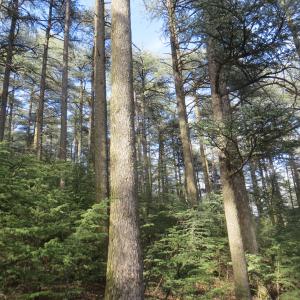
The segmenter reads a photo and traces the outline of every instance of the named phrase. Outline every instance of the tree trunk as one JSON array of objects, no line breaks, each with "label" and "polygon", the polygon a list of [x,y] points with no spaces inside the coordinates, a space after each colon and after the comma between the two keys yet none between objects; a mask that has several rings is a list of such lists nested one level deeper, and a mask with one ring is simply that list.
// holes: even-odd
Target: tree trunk
[{"label": "tree trunk", "polygon": [[92,165],[94,169],[95,166],[95,162],[94,145],[94,99],[95,95],[94,82],[94,68],[95,70],[94,63],[94,59],[95,47],[93,47],[93,51],[92,52],[93,56],[92,63],[91,85],[91,96],[89,102],[90,115],[89,116],[89,138],[88,136],[89,142],[89,161],[91,167]]},{"label": "tree trunk", "polygon": [[17,22],[18,16],[18,12],[19,0],[12,0],[12,8],[10,9],[11,17],[11,24],[8,38],[8,42],[6,54],[5,68],[4,72],[2,92],[1,100],[0,119],[0,142],[3,141],[4,137],[5,130],[6,116],[8,97],[9,91],[10,75],[12,68],[13,58],[13,54],[15,37],[15,33]]},{"label": "tree trunk", "polygon": [[275,214],[276,222],[279,226],[284,226],[284,222],[282,213],[284,209],[283,201],[281,193],[277,175],[273,161],[272,156],[268,158],[269,163],[269,167],[271,174],[270,173],[270,178],[272,189],[273,210]]},{"label": "tree trunk", "polygon": [[80,93],[79,108],[79,112],[78,137],[78,145],[77,154],[78,162],[80,163],[82,160],[82,151],[83,133],[83,108],[85,91],[85,87],[83,81],[83,79],[81,79],[80,82]]},{"label": "tree trunk", "polygon": [[44,105],[45,99],[46,79],[48,55],[50,35],[52,24],[52,15],[54,0],[50,0],[48,18],[48,22],[46,30],[44,47],[43,56],[41,76],[40,83],[40,93],[36,115],[36,127],[34,139],[34,148],[36,152],[38,158],[40,161],[42,154],[42,147],[43,129],[43,125]]},{"label": "tree trunk", "polygon": [[29,150],[32,144],[32,136],[31,132],[32,120],[33,122],[32,117],[33,119],[32,113],[34,98],[34,87],[32,87],[30,96],[29,105],[28,116],[27,133],[26,141],[27,143],[27,147]]},{"label": "tree trunk", "polygon": [[95,126],[94,135],[95,169],[96,191],[96,201],[99,202],[104,199],[108,198],[109,194],[108,163],[108,150],[107,127],[107,114],[106,91],[105,59],[105,25],[104,4],[104,0],[96,0],[95,7],[95,35],[94,68],[94,90],[95,94],[94,101],[94,122]]},{"label": "tree trunk", "polygon": [[[227,152],[227,144],[228,142],[225,137],[221,136],[218,139],[219,148],[223,150],[219,154],[219,158],[224,204],[229,243],[233,268],[236,293],[237,299],[242,300],[251,299],[250,292],[247,269],[241,226],[239,218],[240,216],[238,211],[236,193],[236,184],[233,179],[232,172],[232,164],[230,156],[223,154]],[[226,114],[228,114],[228,98],[221,95],[221,84],[223,84],[221,76],[221,69],[217,62],[216,49],[217,46],[210,37],[208,44],[208,61],[209,75],[211,84],[212,98],[213,116],[215,121],[219,126],[223,127]]]},{"label": "tree trunk", "polygon": [[290,163],[292,174],[292,175],[296,197],[298,205],[299,208],[300,206],[300,183],[299,172],[299,168],[297,167],[297,163],[294,156],[292,155],[290,155]]},{"label": "tree trunk", "polygon": [[[67,157],[67,112],[68,90],[68,72],[69,50],[69,40],[70,28],[71,18],[70,14],[71,8],[71,0],[65,0],[65,14],[64,35],[63,58],[62,86],[61,105],[61,119],[60,138],[59,159],[65,161]],[[61,182],[61,186],[65,186],[63,180]]]},{"label": "tree trunk", "polygon": [[8,130],[7,139],[8,143],[11,143],[12,141],[13,123],[13,114],[15,93],[14,88],[11,93],[11,95],[9,101],[9,111],[8,126]]},{"label": "tree trunk", "polygon": [[261,195],[260,194],[258,182],[256,174],[256,167],[255,162],[251,161],[250,161],[249,165],[251,178],[252,184],[253,194],[253,198],[256,206],[257,208],[259,218],[260,217],[263,215],[263,206],[260,199]]},{"label": "tree trunk", "polygon": [[178,114],[180,133],[180,137],[182,142],[185,173],[186,191],[189,203],[194,206],[198,204],[199,197],[197,187],[195,172],[193,162],[192,151],[189,128],[187,117],[185,101],[185,95],[183,83],[182,73],[180,63],[180,51],[177,38],[176,22],[175,9],[175,5],[173,0],[167,0],[168,18],[170,37],[172,59],[173,73],[175,81],[175,88],[177,104]]},{"label": "tree trunk", "polygon": [[142,118],[141,127],[141,139],[143,158],[143,169],[145,184],[144,189],[144,193],[148,198],[149,201],[151,201],[152,197],[151,181],[150,166],[151,163],[148,154],[148,144],[147,140],[146,123],[146,109],[145,88],[145,81],[143,76],[142,81],[142,87],[143,95],[142,93],[141,114]]},{"label": "tree trunk", "polygon": [[[200,157],[202,169],[204,177],[205,189],[206,193],[210,193],[212,190],[210,181],[209,176],[209,171],[208,164],[205,153],[205,150],[203,138],[199,135],[200,151]],[[197,122],[199,123],[201,120],[201,112],[199,104],[197,104],[196,107],[196,112]]]},{"label": "tree trunk", "polygon": [[105,300],[141,300],[144,298],[143,283],[143,272],[140,242],[139,226],[138,221],[136,163],[134,128],[134,114],[133,91],[131,38],[130,5],[130,0],[112,0],[112,87],[111,110],[111,191],[109,238],[109,243],[107,267],[107,281],[105,295]]},{"label": "tree trunk", "polygon": [[275,225],[276,223],[274,211],[272,202],[273,202],[268,192],[270,189],[270,185],[271,187],[270,181],[267,170],[266,169],[265,163],[263,160],[259,160],[258,164],[259,168],[259,171],[261,179],[263,191],[267,192],[266,195],[266,199],[267,209],[272,225]]}]

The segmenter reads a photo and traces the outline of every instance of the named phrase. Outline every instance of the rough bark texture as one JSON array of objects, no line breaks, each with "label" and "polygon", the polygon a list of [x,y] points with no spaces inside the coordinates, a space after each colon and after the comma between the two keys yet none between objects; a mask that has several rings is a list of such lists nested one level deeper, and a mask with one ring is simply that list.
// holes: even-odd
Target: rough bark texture
[{"label": "rough bark texture", "polygon": [[[232,170],[230,157],[226,156],[224,151],[219,151],[219,158],[224,204],[225,213],[230,249],[233,268],[236,292],[236,296],[238,300],[251,299],[244,248],[241,227],[239,220],[235,184],[231,174],[233,170]],[[220,67],[217,62],[217,57],[215,54],[216,45],[210,37],[208,44],[208,60],[209,74],[211,85],[213,114],[215,122],[220,126],[223,126],[225,117],[228,112],[228,106],[227,99],[223,97],[220,91],[221,76],[220,71]],[[220,136],[218,142],[220,148],[227,147],[227,142],[224,137]]]},{"label": "rough bark texture", "polygon": [[244,249],[248,252],[254,254],[258,252],[258,247],[256,235],[256,228],[255,224],[249,204],[250,202],[246,188],[245,180],[244,175],[242,170],[235,174],[232,178],[234,186],[236,200],[241,228],[242,236],[244,244]]},{"label": "rough bark texture", "polygon": [[95,5],[95,35],[94,66],[94,120],[94,142],[95,164],[96,194],[96,201],[99,202],[108,197],[109,193],[108,176],[108,150],[107,127],[107,114],[106,91],[105,61],[105,31],[104,0],[96,0]]},{"label": "rough bark texture", "polygon": [[67,156],[67,112],[68,90],[68,71],[69,49],[69,44],[70,20],[71,0],[66,0],[65,14],[64,35],[63,58],[62,86],[61,105],[61,120],[60,137],[59,160],[66,160]]},{"label": "rough bark texture", "polygon": [[48,54],[50,35],[52,24],[52,15],[54,0],[51,0],[49,5],[48,22],[46,30],[45,37],[43,56],[41,75],[40,84],[40,94],[39,98],[37,111],[36,116],[36,127],[34,139],[34,148],[36,152],[38,159],[41,159],[42,153],[42,146],[43,126],[44,104],[45,100],[46,78],[47,68]]},{"label": "rough bark texture", "polygon": [[105,295],[105,300],[114,300],[118,299],[127,300],[138,300],[143,299],[143,286],[142,263],[139,232],[137,201],[136,157],[135,150],[134,123],[133,85],[132,74],[132,59],[130,13],[130,0],[112,0],[112,87],[111,110],[111,198],[110,212],[109,245],[107,267],[107,281]]},{"label": "rough bark texture", "polygon": [[19,0],[12,0],[12,6],[10,10],[11,18],[11,24],[7,43],[8,43],[7,47],[6,56],[5,67],[3,81],[2,93],[1,98],[0,121],[0,141],[3,141],[5,132],[6,114],[7,106],[9,90],[10,77],[12,66],[13,58],[13,54],[15,35],[16,28],[18,16],[18,12]]},{"label": "rough bark texture", "polygon": [[173,73],[175,81],[175,88],[177,104],[178,116],[180,132],[180,137],[182,142],[184,163],[185,173],[186,191],[188,199],[191,205],[197,205],[199,198],[197,187],[195,172],[192,155],[191,146],[189,127],[187,117],[185,101],[185,95],[183,83],[182,73],[180,63],[180,51],[178,43],[176,26],[175,5],[173,0],[167,0],[168,17],[171,49],[172,59]]}]

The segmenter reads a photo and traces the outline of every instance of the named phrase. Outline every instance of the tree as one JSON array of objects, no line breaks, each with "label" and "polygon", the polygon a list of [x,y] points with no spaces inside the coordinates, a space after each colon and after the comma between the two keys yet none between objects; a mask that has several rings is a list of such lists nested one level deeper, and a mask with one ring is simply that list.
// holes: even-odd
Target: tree
[{"label": "tree", "polygon": [[[61,100],[61,122],[60,135],[59,158],[61,160],[66,160],[67,156],[67,113],[68,91],[68,86],[69,52],[69,40],[71,20],[71,0],[65,0],[65,10],[64,33],[63,57],[62,83]],[[62,187],[64,185],[63,180],[61,183]]]},{"label": "tree", "polygon": [[[231,158],[225,155],[226,151],[219,151],[219,160],[223,195],[224,199],[224,205],[229,242],[234,275],[236,293],[236,297],[242,300],[251,299],[250,292],[245,254],[241,228],[239,219],[239,215],[237,202],[238,200],[235,193],[235,187],[232,174],[233,173]],[[212,104],[214,120],[218,123],[219,126],[224,126],[224,120],[229,112],[229,100],[225,90],[226,84],[223,80],[222,76],[218,71],[220,68],[216,54],[217,50],[217,46],[214,40],[211,37],[208,42],[208,54],[209,72],[212,94]],[[219,145],[221,145],[229,150],[227,145],[228,141],[221,137],[219,137]],[[233,146],[229,144],[229,148]]]},{"label": "tree", "polygon": [[124,299],[138,300],[143,299],[142,266],[141,250],[140,247],[137,202],[136,162],[134,128],[133,117],[134,117],[132,63],[131,34],[130,9],[130,2],[127,0],[112,0],[112,87],[111,110],[111,147],[110,151],[111,163],[111,189],[109,241],[107,268],[107,280],[105,294],[105,300]]},{"label": "tree", "polygon": [[48,21],[46,29],[44,46],[42,66],[40,84],[40,93],[38,102],[38,106],[36,114],[36,127],[34,139],[34,148],[36,152],[38,159],[41,159],[42,153],[42,145],[43,127],[44,105],[45,100],[46,80],[47,67],[48,59],[49,43],[52,24],[52,17],[53,12],[54,0],[50,0],[49,5]]},{"label": "tree", "polygon": [[108,198],[109,194],[108,173],[108,149],[107,126],[107,114],[106,91],[105,58],[105,29],[104,0],[96,0],[95,5],[95,34],[94,43],[95,47],[94,54],[94,128],[94,147],[95,169],[96,191],[96,201],[99,202],[104,199]]},{"label": "tree", "polygon": [[9,13],[11,20],[10,28],[8,37],[6,55],[5,68],[3,82],[2,93],[1,98],[0,121],[0,141],[3,141],[4,137],[6,117],[6,112],[8,99],[9,89],[10,78],[12,67],[13,59],[14,43],[16,38],[15,33],[16,30],[19,11],[19,0],[12,0],[11,4],[11,8],[9,9]]},{"label": "tree", "polygon": [[178,41],[177,33],[176,20],[176,2],[172,0],[167,0],[168,24],[170,39],[172,58],[173,71],[174,77],[176,94],[178,114],[180,131],[180,136],[182,141],[185,175],[186,187],[186,191],[188,199],[192,205],[197,205],[198,199],[199,197],[197,188],[196,179],[193,161],[191,146],[190,136],[185,103],[185,99],[184,84],[182,74],[182,64],[180,54],[180,49]]}]

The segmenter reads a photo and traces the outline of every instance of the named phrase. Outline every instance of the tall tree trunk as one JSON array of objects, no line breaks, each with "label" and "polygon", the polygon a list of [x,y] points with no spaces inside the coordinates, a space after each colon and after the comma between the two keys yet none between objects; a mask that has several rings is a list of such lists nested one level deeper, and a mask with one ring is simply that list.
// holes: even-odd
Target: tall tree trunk
[{"label": "tall tree trunk", "polygon": [[32,112],[33,108],[34,96],[35,92],[34,91],[34,84],[31,90],[30,98],[29,103],[28,115],[27,132],[26,140],[27,144],[27,148],[30,149],[32,142],[32,136],[31,132],[32,120],[33,122],[32,117],[33,119]]},{"label": "tall tree trunk", "polygon": [[78,131],[78,145],[77,154],[78,162],[80,163],[82,160],[82,151],[83,133],[83,110],[84,100],[85,90],[85,86],[83,82],[83,79],[81,79],[80,82],[80,92],[79,109],[79,113],[78,120],[79,118]]},{"label": "tall tree trunk", "polygon": [[180,50],[178,42],[176,25],[175,4],[175,0],[167,0],[168,18],[168,24],[169,28],[172,58],[173,73],[175,81],[175,88],[177,104],[178,114],[180,133],[180,137],[182,142],[185,173],[186,191],[189,203],[194,206],[197,205],[199,198],[197,187],[195,172],[192,154],[189,127],[187,117],[185,101],[185,95],[182,74],[182,70],[180,60]]},{"label": "tall tree trunk", "polygon": [[281,226],[283,226],[284,222],[282,213],[284,209],[283,200],[281,193],[276,170],[273,162],[273,158],[271,156],[268,158],[270,174],[270,178],[272,190],[273,210],[275,214],[276,219],[276,223]]},{"label": "tall tree trunk", "polygon": [[148,145],[146,127],[147,116],[146,111],[145,87],[145,82],[144,75],[142,77],[142,87],[143,95],[142,93],[141,114],[142,118],[141,127],[141,139],[143,158],[143,170],[145,183],[144,190],[144,194],[147,195],[149,201],[151,201],[152,197],[151,181],[150,166],[151,163],[148,154]]},{"label": "tall tree trunk", "polygon": [[[237,204],[235,185],[232,174],[232,163],[230,157],[224,154],[226,151],[219,151],[219,158],[224,204],[225,213],[228,235],[230,249],[234,275],[236,294],[237,299],[242,300],[251,299],[250,292],[247,269],[242,233]],[[220,66],[218,65],[216,44],[211,37],[209,38],[208,45],[208,62],[209,74],[211,85],[213,114],[215,122],[220,126],[224,126],[225,115],[228,114],[228,99],[221,94],[221,84],[223,84],[220,72]],[[228,148],[226,138],[220,136],[218,142],[220,148]]]},{"label": "tall tree trunk", "polygon": [[164,146],[165,148],[163,133],[163,129],[161,128],[159,128],[158,139],[159,151],[158,149],[159,154],[158,167],[158,179],[159,193],[163,195],[162,196],[166,195],[167,191],[167,173],[166,175],[165,151]]},{"label": "tall tree trunk", "polygon": [[[69,65],[68,67],[69,57],[69,40],[71,20],[71,0],[65,0],[65,14],[64,35],[63,58],[62,86],[61,103],[61,120],[60,137],[59,160],[66,160],[67,156],[67,112],[68,90],[68,71]],[[61,186],[64,186],[64,181],[62,178]]]},{"label": "tall tree trunk", "polygon": [[5,130],[6,116],[8,98],[9,90],[10,76],[12,68],[13,58],[13,54],[16,28],[18,16],[19,0],[13,0],[11,5],[12,5],[11,9],[9,10],[11,15],[11,22],[9,34],[8,38],[8,42],[6,54],[5,68],[4,72],[2,92],[1,100],[0,119],[0,142],[3,141],[4,137]]},{"label": "tall tree trunk", "polygon": [[9,98],[9,111],[8,126],[8,130],[7,139],[8,143],[11,143],[12,141],[13,123],[13,113],[15,98],[15,93],[14,89],[13,89]]},{"label": "tall tree trunk", "polygon": [[266,169],[265,163],[263,160],[259,160],[258,162],[259,172],[261,179],[261,180],[263,191],[267,192],[266,195],[266,199],[267,209],[272,225],[275,225],[276,223],[274,211],[272,202],[274,201],[270,198],[270,196],[268,192],[271,188],[269,187],[271,186],[270,181],[267,170]]},{"label": "tall tree trunk", "polygon": [[256,225],[254,221],[250,207],[250,203],[246,186],[245,181],[244,174],[241,169],[238,173],[233,176],[233,179],[236,200],[241,228],[242,236],[244,244],[244,249],[248,252],[254,254],[258,252],[258,247],[256,233]]},{"label": "tall tree trunk", "polygon": [[132,75],[132,61],[130,7],[130,0],[112,0],[112,8],[112,87],[111,110],[111,191],[109,238],[109,245],[107,267],[107,281],[105,295],[105,300],[143,300],[143,272],[140,242],[139,226],[138,221],[136,163],[134,128],[133,78]]},{"label": "tall tree trunk", "polygon": [[[208,164],[205,152],[204,142],[203,138],[199,135],[200,151],[200,157],[202,169],[204,177],[205,189],[206,193],[210,193],[212,191],[211,184],[209,177],[209,171]],[[196,108],[196,112],[197,122],[199,123],[201,120],[201,113],[200,106],[197,102]]]},{"label": "tall tree trunk", "polygon": [[292,174],[292,175],[296,197],[298,205],[299,208],[300,206],[300,185],[299,168],[297,167],[297,163],[295,157],[292,155],[290,155],[290,163]]},{"label": "tall tree trunk", "polygon": [[45,100],[46,78],[47,68],[48,54],[50,35],[52,24],[52,15],[54,0],[50,0],[49,6],[48,21],[45,37],[43,56],[41,76],[40,83],[40,94],[38,102],[38,106],[36,114],[36,127],[34,139],[34,148],[36,152],[38,159],[41,159],[42,153],[43,126],[44,104]]},{"label": "tall tree trunk", "polygon": [[95,45],[93,48],[92,55],[93,53],[92,64],[91,84],[91,96],[89,102],[89,110],[90,108],[89,120],[89,162],[91,166],[95,167],[95,163],[94,144],[94,127],[95,129],[94,122],[94,97],[95,99],[94,78],[94,60],[95,54],[94,56],[95,50]]},{"label": "tall tree trunk", "polygon": [[96,192],[96,201],[99,202],[109,196],[108,162],[108,150],[107,127],[107,114],[106,91],[105,59],[105,25],[104,4],[104,0],[96,0],[95,5],[95,35],[94,68],[94,90],[95,94],[94,101],[94,122],[95,126],[94,135],[95,168]]},{"label": "tall tree trunk", "polygon": [[261,202],[261,196],[260,194],[258,182],[256,174],[256,165],[254,161],[250,161],[249,165],[251,178],[252,183],[253,195],[254,201],[257,208],[259,218],[260,217],[263,215],[263,206]]}]

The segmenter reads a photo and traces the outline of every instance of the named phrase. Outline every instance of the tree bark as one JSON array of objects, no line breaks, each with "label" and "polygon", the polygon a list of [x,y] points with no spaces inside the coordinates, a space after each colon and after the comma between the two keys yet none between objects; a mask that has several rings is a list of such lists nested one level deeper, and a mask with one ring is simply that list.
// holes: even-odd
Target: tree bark
[{"label": "tree bark", "polygon": [[143,272],[140,242],[137,201],[137,184],[134,123],[133,83],[132,72],[131,25],[130,18],[130,0],[112,0],[112,78],[111,119],[111,193],[109,239],[109,245],[107,267],[107,281],[105,295],[105,300],[140,300],[144,298],[143,294]]},{"label": "tree bark", "polygon": [[33,122],[32,121],[32,111],[33,107],[34,97],[35,92],[34,91],[34,87],[32,87],[30,97],[29,104],[28,117],[27,130],[27,134],[26,138],[27,148],[30,149],[32,144],[32,140],[31,127]]},{"label": "tree bark", "polygon": [[168,18],[169,18],[168,22],[170,37],[172,60],[173,72],[175,83],[175,88],[177,104],[180,133],[180,137],[182,142],[183,149],[184,167],[185,173],[186,191],[189,203],[194,206],[198,205],[199,197],[197,187],[195,172],[192,154],[189,127],[187,117],[185,101],[185,95],[183,83],[182,73],[180,63],[180,51],[178,43],[176,25],[175,6],[175,2],[172,0],[167,0]]},{"label": "tree bark", "polygon": [[94,100],[95,96],[94,81],[94,71],[95,67],[94,60],[95,47],[94,45],[92,52],[93,57],[92,60],[92,65],[91,84],[91,96],[89,102],[90,115],[89,116],[89,138],[88,136],[89,142],[89,162],[91,167],[95,168],[95,162],[94,143],[94,131],[95,127],[94,120]]},{"label": "tree bark", "polygon": [[52,24],[52,15],[54,0],[50,0],[49,6],[48,21],[46,30],[43,57],[41,74],[40,85],[40,93],[36,115],[36,127],[34,139],[34,148],[36,152],[38,160],[40,160],[42,156],[42,150],[43,128],[43,122],[44,108],[45,98],[46,80],[47,66],[50,35]]},{"label": "tree bark", "polygon": [[82,160],[82,151],[83,133],[83,110],[84,100],[85,90],[85,86],[83,82],[83,79],[81,79],[80,82],[80,92],[79,109],[79,113],[78,120],[79,118],[78,131],[78,144],[77,153],[77,157],[79,164]]},{"label": "tree bark", "polygon": [[104,4],[104,0],[96,0],[95,5],[95,35],[94,68],[94,90],[95,94],[94,101],[94,125],[95,123],[94,134],[95,170],[96,190],[96,201],[99,202],[104,199],[108,198],[109,194],[108,164],[108,150],[107,127],[107,114],[106,91],[105,57],[105,25]]},{"label": "tree bark", "polygon": [[[71,15],[71,0],[66,0],[65,5],[65,14],[64,35],[63,58],[62,86],[61,105],[61,119],[60,138],[59,159],[65,161],[67,157],[67,112],[68,90],[68,71],[69,65],[68,67],[69,57],[69,37],[70,33]],[[63,181],[62,179],[61,186],[64,185]]]},{"label": "tree bark", "polygon": [[15,93],[14,89],[13,89],[9,98],[9,111],[8,126],[8,130],[7,139],[8,143],[11,143],[12,141],[13,123],[13,113],[15,98]]},{"label": "tree bark", "polygon": [[[224,151],[219,151],[219,158],[224,204],[225,213],[228,235],[230,249],[233,268],[236,294],[237,299],[242,300],[251,299],[250,292],[247,269],[242,233],[237,204],[235,185],[232,174],[232,165],[230,157],[224,154],[227,147],[227,142],[225,137],[219,135],[218,140],[219,147]],[[212,98],[213,116],[216,123],[220,126],[224,126],[225,115],[228,114],[228,107],[227,98],[222,95],[220,90],[222,81],[221,74],[220,75],[221,69],[217,62],[216,47],[217,47],[212,38],[209,38],[208,45],[208,63],[209,75],[211,84]]]},{"label": "tree bark", "polygon": [[11,15],[11,22],[9,34],[8,39],[8,44],[6,54],[5,68],[4,72],[2,92],[1,100],[0,119],[0,142],[3,141],[5,131],[6,115],[8,98],[9,92],[10,76],[12,68],[13,58],[13,54],[16,28],[18,16],[18,12],[19,0],[12,0],[12,8],[10,9]]},{"label": "tree bark", "polygon": [[270,173],[270,178],[272,190],[273,209],[275,217],[276,223],[281,226],[284,226],[284,221],[282,211],[283,213],[284,208],[283,201],[282,197],[278,180],[277,172],[276,172],[272,157],[268,158],[269,163],[269,167],[271,174]]},{"label": "tree bark", "polygon": [[260,199],[261,195],[260,194],[258,182],[256,174],[256,165],[254,161],[250,161],[249,165],[251,178],[252,183],[253,195],[254,201],[257,208],[259,218],[260,217],[263,215],[263,206]]},{"label": "tree bark", "polygon": [[300,185],[299,168],[297,167],[297,163],[294,156],[292,155],[290,155],[290,168],[291,166],[293,180],[295,192],[296,193],[296,197],[298,205],[299,208],[300,206]]},{"label": "tree bark", "polygon": [[[204,177],[204,180],[206,193],[211,193],[212,189],[211,187],[211,183],[209,177],[209,171],[208,164],[205,152],[204,142],[203,138],[199,135],[200,153],[200,157],[202,169]],[[201,120],[201,112],[199,104],[197,102],[196,108],[196,112],[197,122],[199,123]]]}]

